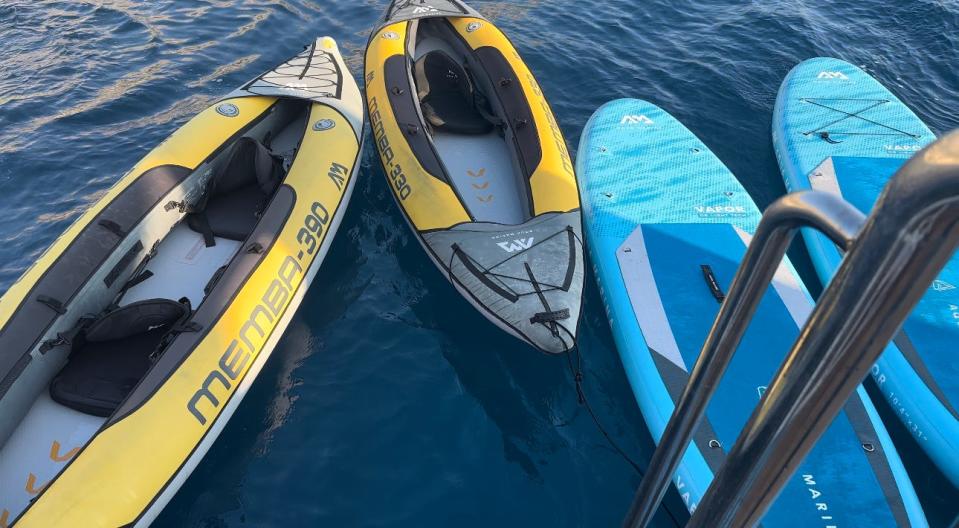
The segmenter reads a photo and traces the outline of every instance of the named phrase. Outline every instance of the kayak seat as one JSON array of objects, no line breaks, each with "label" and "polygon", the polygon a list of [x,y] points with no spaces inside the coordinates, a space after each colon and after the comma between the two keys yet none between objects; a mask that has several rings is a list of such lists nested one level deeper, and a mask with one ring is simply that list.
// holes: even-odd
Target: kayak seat
[{"label": "kayak seat", "polygon": [[207,246],[214,247],[216,237],[242,242],[251,234],[282,178],[282,166],[280,161],[274,157],[268,148],[254,138],[242,137],[232,147],[226,163],[213,175],[202,200],[186,217],[187,225],[193,230],[203,235]]},{"label": "kayak seat", "polygon": [[164,338],[185,321],[192,313],[188,303],[162,299],[152,299],[134,303],[108,312],[95,320],[73,340],[68,362],[50,384],[50,396],[54,401],[74,410],[99,417],[108,417],[114,412],[150,368]]},{"label": "kayak seat", "polygon": [[485,116],[491,114],[487,110],[484,114],[486,103],[482,96],[476,92],[468,71],[458,62],[441,50],[435,50],[424,55],[414,62],[414,74],[424,119],[437,130],[452,133],[468,135],[480,135],[490,133],[494,127],[493,122]]}]

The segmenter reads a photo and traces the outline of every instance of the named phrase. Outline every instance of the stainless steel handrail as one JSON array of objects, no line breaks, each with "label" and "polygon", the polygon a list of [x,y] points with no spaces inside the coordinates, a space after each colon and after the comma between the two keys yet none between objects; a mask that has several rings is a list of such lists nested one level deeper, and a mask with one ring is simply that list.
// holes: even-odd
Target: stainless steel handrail
[{"label": "stainless steel handrail", "polygon": [[818,192],[803,192],[785,196],[770,206],[765,213],[730,287],[684,390],[665,429],[634,499],[625,526],[646,527],[663,497],[697,427],[749,324],[797,230],[802,227],[813,227],[826,233],[832,240],[844,245],[854,238],[866,218],[858,210],[834,195]]},{"label": "stainless steel handrail", "polygon": [[643,528],[651,519],[730,360],[790,241],[799,227],[811,227],[822,231],[847,252],[840,268],[818,302],[787,357],[693,515],[689,527],[753,526],[759,521],[808,452],[838,413],[959,245],[959,131],[944,138],[916,154],[890,181],[865,224],[861,214],[841,199],[813,191],[783,197],[767,210],[732,284],[683,393],[665,430],[624,525]]}]

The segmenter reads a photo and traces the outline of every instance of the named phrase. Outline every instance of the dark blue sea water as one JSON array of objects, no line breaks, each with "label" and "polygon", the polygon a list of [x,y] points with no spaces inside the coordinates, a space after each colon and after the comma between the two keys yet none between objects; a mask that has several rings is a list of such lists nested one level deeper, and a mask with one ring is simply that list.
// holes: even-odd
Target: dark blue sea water
[{"label": "dark blue sea water", "polygon": [[[160,526],[615,526],[620,522],[640,477],[606,443],[578,401],[564,360],[543,356],[498,331],[462,300],[432,266],[402,220],[370,147],[354,200],[329,257],[284,340],[216,445],[156,523]],[[4,0],[0,5],[0,286],[4,291],[59,234],[145,153],[210,102],[324,34],[337,38],[358,77],[367,36],[385,7],[385,0],[149,0],[78,0],[64,1]],[[589,114],[608,99],[627,96],[647,98],[675,114],[715,150],[763,207],[784,192],[770,140],[771,111],[780,80],[797,61],[826,54],[860,64],[902,97],[938,134],[959,126],[959,72],[959,5],[951,0],[827,2],[768,0],[633,0],[585,1],[534,0],[522,3],[483,1],[474,4],[510,35],[546,90],[573,151]],[[617,358],[595,286],[589,276],[581,340],[588,396],[604,425],[631,456],[645,465],[651,444]],[[959,496],[892,424],[934,526],[948,526],[959,510]],[[658,526],[671,526],[670,517],[661,514]]]}]

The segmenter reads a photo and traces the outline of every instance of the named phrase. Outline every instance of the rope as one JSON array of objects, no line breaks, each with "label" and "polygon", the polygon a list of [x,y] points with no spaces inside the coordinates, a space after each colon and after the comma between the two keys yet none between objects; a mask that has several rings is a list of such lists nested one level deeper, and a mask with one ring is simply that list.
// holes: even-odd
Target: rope
[{"label": "rope", "polygon": [[[555,320],[547,321],[534,321],[545,328],[562,343],[568,366],[574,381],[579,405],[585,408],[591,419],[608,444],[622,459],[626,461],[641,478],[645,476],[645,472],[625,451],[614,439],[602,424],[590,403],[586,395],[583,384],[584,380],[581,352],[576,348],[577,361],[575,368],[572,357],[575,341],[575,337],[566,326]],[[548,313],[550,308],[538,281],[535,277],[528,263],[523,263],[530,280],[513,277],[508,277],[518,281],[531,283],[534,291],[525,295],[537,295]],[[677,527],[683,525],[670,509],[668,505],[663,501],[660,506]],[[447,265],[447,270],[448,279],[452,282],[459,282],[452,271],[452,265],[456,254],[454,250]],[[582,246],[582,241],[574,232],[574,237]],[[568,336],[569,342],[561,335],[560,330]],[[483,270],[488,274],[495,275],[488,270]],[[467,258],[473,259],[463,251]],[[505,260],[494,267],[501,265]]]},{"label": "rope", "polygon": [[[582,354],[577,347],[576,352],[577,359],[575,368],[572,356],[572,349],[560,335],[559,339],[563,342],[569,370],[574,380],[579,404],[586,409],[597,429],[603,436],[611,448],[624,460],[628,463],[641,478],[645,476],[645,472],[619,445],[602,424],[592,407],[586,395],[583,384],[584,378],[582,364]],[[661,507],[677,527],[683,525],[674,514],[664,500],[661,503]],[[572,334],[563,324],[555,323],[559,328],[568,335],[574,344],[576,339]]]},{"label": "rope", "polygon": [[[889,126],[861,116],[860,114],[889,102],[888,100],[879,100],[873,104],[863,109],[853,113],[842,110],[820,103],[813,99],[802,99],[806,102],[844,115],[846,116],[822,126],[817,129],[810,132],[804,133],[804,135],[809,135],[829,127],[850,118],[856,118],[864,121],[912,138],[919,138],[920,136]],[[881,135],[877,134],[858,133],[848,134],[840,132],[836,132],[837,134],[854,135]]]},{"label": "rope", "polygon": [[592,407],[585,393],[583,385],[584,377],[582,369],[582,355],[577,352],[577,364],[575,369],[572,358],[572,352],[568,350],[565,354],[570,372],[574,380],[579,404],[585,408],[599,431],[604,437],[609,445],[615,451],[641,476],[646,475],[641,468],[616,442],[602,424]]}]

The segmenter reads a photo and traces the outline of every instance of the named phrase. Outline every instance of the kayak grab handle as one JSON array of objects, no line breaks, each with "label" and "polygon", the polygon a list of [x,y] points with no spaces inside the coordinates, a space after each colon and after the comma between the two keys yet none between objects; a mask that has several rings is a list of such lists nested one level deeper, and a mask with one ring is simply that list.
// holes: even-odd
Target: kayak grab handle
[{"label": "kayak grab handle", "polygon": [[782,197],[766,210],[726,296],[683,393],[676,406],[633,501],[623,526],[646,527],[659,504],[747,327],[798,229],[811,228],[823,233],[847,253],[839,269],[814,308],[797,339],[692,516],[688,527],[744,527],[758,524],[788,480],[848,400],[959,245],[959,132],[953,132],[918,153],[891,178],[868,219],[838,196],[815,191],[799,192]]}]

